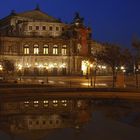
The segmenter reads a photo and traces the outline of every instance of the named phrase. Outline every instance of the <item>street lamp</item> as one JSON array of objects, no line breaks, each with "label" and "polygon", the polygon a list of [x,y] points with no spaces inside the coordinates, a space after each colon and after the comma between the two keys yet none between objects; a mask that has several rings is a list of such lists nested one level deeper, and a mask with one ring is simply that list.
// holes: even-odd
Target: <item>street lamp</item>
[{"label": "street lamp", "polygon": [[19,78],[20,83],[21,82],[22,76],[22,70],[23,68],[22,64],[18,64],[17,66]]},{"label": "street lamp", "polygon": [[139,81],[138,77],[139,69],[136,69],[135,73],[136,75],[136,86],[138,89],[139,85]]}]

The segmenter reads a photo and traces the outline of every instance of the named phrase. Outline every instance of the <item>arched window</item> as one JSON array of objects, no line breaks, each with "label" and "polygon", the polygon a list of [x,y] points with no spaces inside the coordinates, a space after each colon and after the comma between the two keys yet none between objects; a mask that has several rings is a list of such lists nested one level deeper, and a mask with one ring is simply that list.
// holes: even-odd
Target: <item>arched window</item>
[{"label": "arched window", "polygon": [[49,30],[52,31],[53,29],[53,27],[51,26],[49,26]]},{"label": "arched window", "polygon": [[62,55],[66,55],[67,53],[67,46],[65,45],[63,45],[62,50]]},{"label": "arched window", "polygon": [[49,54],[49,46],[45,44],[43,48],[43,54]]},{"label": "arched window", "polygon": [[29,30],[32,30],[33,29],[31,25],[29,26]]},{"label": "arched window", "polygon": [[46,25],[42,26],[42,30],[46,30],[46,26],[44,26]]},{"label": "arched window", "polygon": [[59,31],[60,28],[58,27],[56,27],[56,31]]},{"label": "arched window", "polygon": [[58,54],[58,47],[59,46],[55,45],[53,47],[53,54],[56,55]]},{"label": "arched window", "polygon": [[29,46],[30,45],[26,44],[24,46],[24,54],[29,54]]},{"label": "arched window", "polygon": [[39,26],[36,26],[36,30],[39,30]]},{"label": "arched window", "polygon": [[39,54],[39,47],[36,43],[34,46],[34,54]]}]

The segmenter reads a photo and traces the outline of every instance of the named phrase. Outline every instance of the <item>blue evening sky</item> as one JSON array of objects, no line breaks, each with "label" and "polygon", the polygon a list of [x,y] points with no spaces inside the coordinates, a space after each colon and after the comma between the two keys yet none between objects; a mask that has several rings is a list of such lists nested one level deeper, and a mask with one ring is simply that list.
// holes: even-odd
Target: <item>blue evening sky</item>
[{"label": "blue evening sky", "polygon": [[81,16],[85,18],[86,24],[92,27],[93,31],[93,39],[103,42],[110,42],[114,43],[119,44],[125,47],[130,47],[131,45],[132,37],[133,39],[136,35],[139,39],[140,37],[140,0],[1,0],[0,3],[0,18],[1,18],[9,14],[12,9],[14,9],[18,12],[34,9],[37,3],[40,4],[41,9],[46,12],[50,15],[61,19],[66,22],[71,22],[72,19],[75,12],[78,11],[81,15]]}]

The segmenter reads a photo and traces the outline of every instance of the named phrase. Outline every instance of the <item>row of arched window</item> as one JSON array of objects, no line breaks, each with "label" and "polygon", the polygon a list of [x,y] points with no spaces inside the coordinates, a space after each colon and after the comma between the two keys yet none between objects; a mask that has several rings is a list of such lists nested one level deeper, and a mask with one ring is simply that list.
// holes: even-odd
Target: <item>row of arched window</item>
[{"label": "row of arched window", "polygon": [[[51,51],[52,49],[51,54],[56,55],[58,55],[60,53],[63,55],[67,55],[67,46],[65,45],[64,44],[60,50],[58,47],[58,45],[53,45],[53,47],[52,48],[48,47],[50,46],[45,44],[43,47],[43,54],[45,55],[49,55],[50,51],[51,48]],[[33,54],[37,55],[41,53],[39,52],[41,52],[38,44],[35,44],[33,47]],[[27,43],[25,46],[24,44],[24,53],[25,55],[29,55],[31,51],[31,49]]]}]

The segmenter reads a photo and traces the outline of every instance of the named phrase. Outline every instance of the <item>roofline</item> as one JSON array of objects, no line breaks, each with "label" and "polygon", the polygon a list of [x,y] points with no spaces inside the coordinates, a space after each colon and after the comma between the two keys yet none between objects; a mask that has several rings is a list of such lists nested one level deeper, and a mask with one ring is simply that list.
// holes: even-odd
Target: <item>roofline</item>
[{"label": "roofline", "polygon": [[49,15],[49,14],[45,12],[40,9],[32,9],[34,10],[25,11],[20,13],[16,13],[15,17],[16,16],[23,17],[25,16],[20,16],[20,14],[23,14],[29,12],[38,11],[50,17],[50,18],[54,18],[52,19],[56,20],[56,22],[62,23],[60,20],[54,17]]}]

